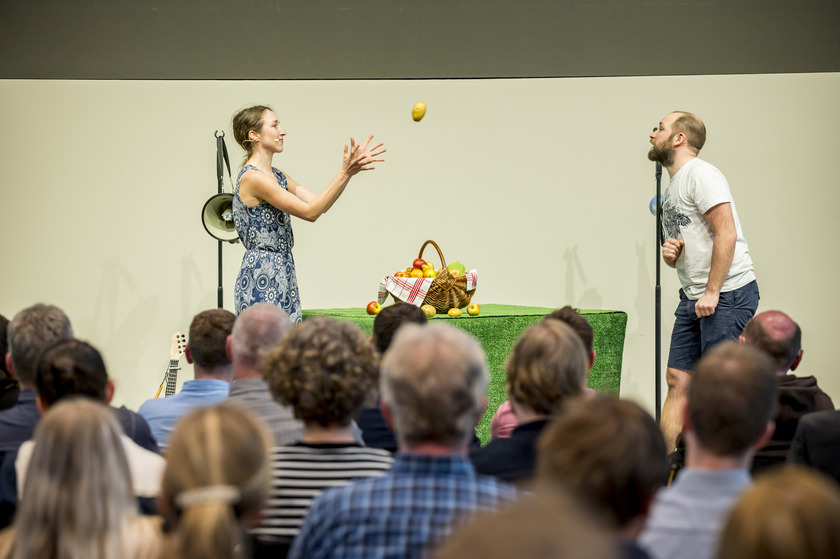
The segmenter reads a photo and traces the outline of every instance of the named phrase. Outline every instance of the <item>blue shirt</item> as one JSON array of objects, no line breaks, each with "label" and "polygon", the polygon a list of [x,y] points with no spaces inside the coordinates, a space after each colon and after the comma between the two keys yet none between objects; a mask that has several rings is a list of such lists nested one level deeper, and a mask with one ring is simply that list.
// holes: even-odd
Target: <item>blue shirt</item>
[{"label": "blue shirt", "polygon": [[227,398],[230,390],[230,383],[217,379],[198,379],[184,382],[181,392],[167,397],[148,400],[141,405],[138,412],[147,422],[158,445],[162,448],[168,444],[168,438],[181,418],[193,409],[217,403]]},{"label": "blue shirt", "polygon": [[357,559],[393,558],[406,559],[425,557],[430,549],[449,535],[455,523],[463,521],[474,511],[494,509],[516,498],[516,491],[503,481],[487,476],[478,475],[469,461],[461,456],[429,456],[397,454],[394,464],[385,476],[364,479],[343,487],[329,490],[314,500],[300,533],[294,540],[288,559],[352,558]]},{"label": "blue shirt", "polygon": [[687,468],[681,472],[672,485],[659,491],[655,498],[644,530],[637,541],[655,559],[677,558],[684,559],[711,559],[715,554],[721,529],[730,511],[741,494],[752,483],[748,471],[743,469],[725,470],[702,470]]}]

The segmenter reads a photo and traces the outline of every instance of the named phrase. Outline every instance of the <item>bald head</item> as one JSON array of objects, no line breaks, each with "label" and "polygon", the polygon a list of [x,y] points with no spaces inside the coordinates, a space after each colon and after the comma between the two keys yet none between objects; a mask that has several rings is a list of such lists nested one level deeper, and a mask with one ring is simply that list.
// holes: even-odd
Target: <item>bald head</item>
[{"label": "bald head", "polygon": [[766,353],[773,359],[778,373],[783,374],[790,370],[795,369],[801,358],[801,330],[797,323],[783,312],[773,310],[759,313],[748,322],[742,334],[741,341]]},{"label": "bald head", "polygon": [[694,114],[683,111],[676,111],[670,114],[672,133],[683,133],[686,138],[688,146],[693,149],[695,154],[701,150],[705,143],[706,139],[706,131],[705,126],[702,120]]},{"label": "bald head", "polygon": [[242,311],[235,321],[231,335],[230,352],[231,361],[234,365],[234,375],[238,379],[245,369],[255,369],[263,353],[275,346],[291,325],[288,315],[281,309],[275,305],[264,303],[260,303],[249,307]]}]

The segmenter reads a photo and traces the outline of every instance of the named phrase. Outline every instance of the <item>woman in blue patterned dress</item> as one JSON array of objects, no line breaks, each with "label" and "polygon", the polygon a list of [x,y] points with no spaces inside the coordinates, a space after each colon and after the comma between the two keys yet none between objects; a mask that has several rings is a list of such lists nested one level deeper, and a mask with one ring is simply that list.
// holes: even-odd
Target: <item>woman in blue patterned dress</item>
[{"label": "woman in blue patterned dress", "polygon": [[246,162],[237,179],[233,203],[233,213],[236,230],[246,250],[234,289],[235,314],[258,302],[267,302],[280,306],[295,323],[302,319],[299,294],[292,251],[294,240],[290,215],[312,222],[328,210],[343,192],[351,177],[359,172],[374,169],[373,163],[385,161],[376,157],[385,152],[381,144],[368,148],[373,136],[368,137],[364,144],[357,145],[351,136],[349,148],[345,143],[342,167],[324,190],[316,194],[300,185],[272,165],[273,155],[282,152],[285,133],[273,111],[267,106],[253,106],[240,111],[233,117],[233,129],[235,140],[246,152]]}]

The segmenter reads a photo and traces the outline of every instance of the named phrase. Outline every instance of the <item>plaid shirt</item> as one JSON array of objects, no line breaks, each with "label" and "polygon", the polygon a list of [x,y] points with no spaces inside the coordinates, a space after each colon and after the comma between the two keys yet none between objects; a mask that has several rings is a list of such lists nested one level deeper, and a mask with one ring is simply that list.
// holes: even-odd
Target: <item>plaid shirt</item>
[{"label": "plaid shirt", "polygon": [[473,511],[494,509],[516,498],[516,492],[512,487],[494,478],[478,475],[468,460],[458,456],[427,456],[398,454],[390,471],[384,476],[357,481],[347,486],[326,491],[314,501],[300,533],[294,540],[288,559],[314,559],[329,558],[366,559],[383,558],[406,559],[425,557],[430,549],[449,535],[454,524],[462,521]]}]

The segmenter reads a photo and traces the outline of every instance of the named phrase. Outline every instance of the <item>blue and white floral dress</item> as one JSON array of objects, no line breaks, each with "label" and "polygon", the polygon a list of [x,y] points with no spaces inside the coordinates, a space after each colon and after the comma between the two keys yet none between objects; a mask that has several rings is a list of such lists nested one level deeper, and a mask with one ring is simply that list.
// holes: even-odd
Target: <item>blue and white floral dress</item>
[{"label": "blue and white floral dress", "polygon": [[[233,202],[233,217],[236,230],[246,250],[234,289],[235,311],[237,315],[246,308],[262,301],[277,305],[285,311],[293,322],[300,322],[302,318],[298,286],[292,252],[294,238],[289,214],[281,211],[265,201],[254,207],[246,206],[239,196],[239,185],[242,175],[249,170],[260,170],[247,164],[238,175]],[[281,188],[288,190],[285,174],[275,168],[271,169]]]}]

